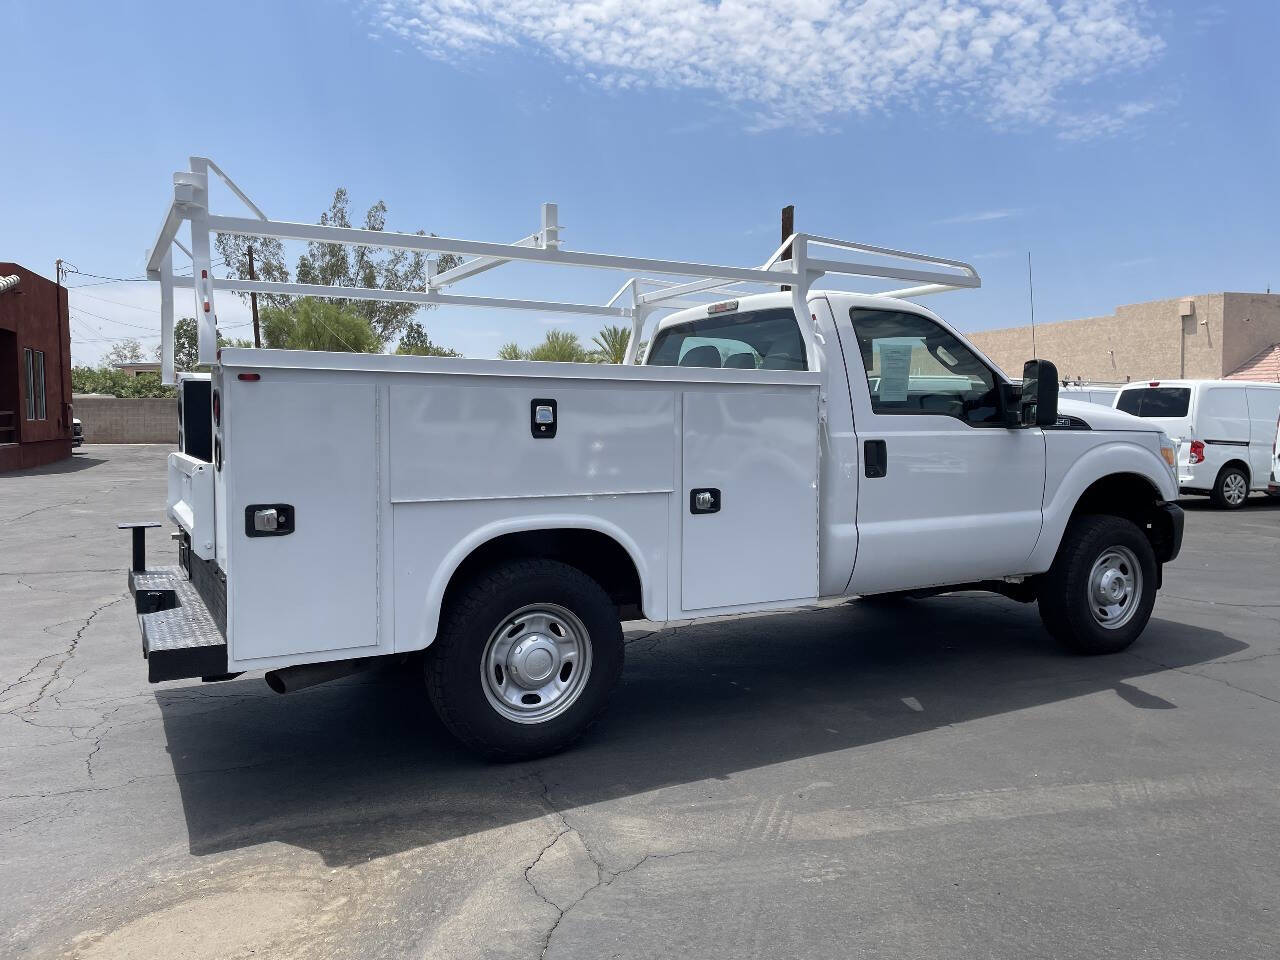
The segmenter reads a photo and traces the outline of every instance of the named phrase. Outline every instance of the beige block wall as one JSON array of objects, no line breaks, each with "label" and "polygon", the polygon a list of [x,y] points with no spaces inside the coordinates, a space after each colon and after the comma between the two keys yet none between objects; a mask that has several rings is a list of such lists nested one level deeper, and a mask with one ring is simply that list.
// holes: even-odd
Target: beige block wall
[{"label": "beige block wall", "polygon": [[[1062,377],[1107,382],[1124,382],[1128,380],[1220,377],[1222,361],[1223,293],[1120,306],[1113,315],[1037,325],[1035,339],[1037,356],[1055,362]],[[1033,356],[1030,326],[972,333],[971,340],[1013,378],[1020,376],[1023,362]],[[1181,303],[1189,298],[1194,304],[1193,316],[1182,318]]]},{"label": "beige block wall", "polygon": [[1223,376],[1230,374],[1261,351],[1280,341],[1280,294],[1225,293],[1225,309],[1226,324],[1223,345]]},{"label": "beige block wall", "polygon": [[163,443],[177,446],[177,415],[176,398],[121,398],[78,395],[73,397],[74,416],[81,420],[85,443]]}]

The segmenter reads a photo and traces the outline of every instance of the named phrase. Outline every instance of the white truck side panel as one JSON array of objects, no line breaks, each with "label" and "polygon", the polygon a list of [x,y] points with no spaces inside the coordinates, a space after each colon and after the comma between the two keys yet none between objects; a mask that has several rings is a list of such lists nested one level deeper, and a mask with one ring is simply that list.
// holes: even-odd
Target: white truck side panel
[{"label": "white truck side panel", "polygon": [[[371,381],[268,372],[259,383],[228,382],[224,410],[228,437],[223,474],[228,476],[227,507],[229,669],[276,665],[280,658],[313,659],[315,654],[354,650],[357,655],[391,652],[390,636],[381,623],[379,585],[383,539],[382,506],[385,499],[379,387]],[[251,503],[291,505],[297,529],[285,536],[248,537],[245,528],[245,510]]]},{"label": "white truck side panel", "polygon": [[[683,517],[681,603],[684,612],[755,603],[817,598],[818,588],[818,539],[817,518],[818,420],[817,390],[725,392],[687,391],[683,397],[683,490],[678,506]],[[715,487],[719,492],[719,508],[715,513],[692,514],[688,500],[692,490]]]},{"label": "white truck side panel", "polygon": [[[577,495],[581,494],[670,492],[673,488],[675,392],[669,385],[583,383],[530,379],[508,383],[479,378],[431,378],[425,383],[400,382],[391,385],[391,460],[390,495],[393,502]],[[535,438],[530,429],[530,403],[535,398],[555,399],[557,406],[557,431],[555,437]]]}]

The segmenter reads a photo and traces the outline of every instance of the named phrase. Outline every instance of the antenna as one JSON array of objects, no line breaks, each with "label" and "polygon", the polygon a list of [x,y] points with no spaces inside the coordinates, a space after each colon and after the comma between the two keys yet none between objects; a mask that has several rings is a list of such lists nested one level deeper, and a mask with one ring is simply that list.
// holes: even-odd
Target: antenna
[{"label": "antenna", "polygon": [[1036,345],[1035,328],[1034,289],[1032,271],[1032,264],[1031,253],[1029,250],[1027,255],[1028,271],[1028,281],[1030,305],[1030,314],[1033,358],[1037,357]]}]

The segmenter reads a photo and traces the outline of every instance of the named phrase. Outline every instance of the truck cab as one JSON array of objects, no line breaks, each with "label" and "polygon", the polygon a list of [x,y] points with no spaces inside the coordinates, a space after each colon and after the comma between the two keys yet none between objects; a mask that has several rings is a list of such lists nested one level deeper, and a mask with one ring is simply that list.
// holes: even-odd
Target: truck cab
[{"label": "truck cab", "polygon": [[821,595],[878,594],[978,583],[1003,590],[1049,571],[1060,539],[1083,497],[1100,500],[1099,473],[1106,461],[1106,484],[1117,489],[1112,509],[1137,509],[1143,529],[1159,531],[1158,554],[1167,555],[1178,523],[1168,505],[1177,495],[1170,463],[1172,447],[1159,427],[1087,402],[1062,400],[1051,427],[1023,423],[1018,408],[1021,389],[941,317],[916,303],[890,298],[831,291],[813,293],[807,298],[815,348],[809,356],[787,293],[756,295],[680,312],[661,321],[645,355],[645,364],[693,367],[816,370],[822,375],[819,501],[819,574]]}]

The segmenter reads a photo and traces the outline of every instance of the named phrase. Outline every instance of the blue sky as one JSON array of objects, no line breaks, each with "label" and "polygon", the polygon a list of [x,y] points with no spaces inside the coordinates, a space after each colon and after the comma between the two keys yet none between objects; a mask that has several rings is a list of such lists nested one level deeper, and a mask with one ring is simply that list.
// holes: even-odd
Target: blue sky
[{"label": "blue sky", "polygon": [[[381,197],[390,205],[390,227],[476,239],[513,240],[535,229],[540,201],[559,202],[566,247],[752,265],[773,250],[780,206],[795,202],[799,229],[971,260],[983,275],[983,289],[930,298],[929,305],[967,330],[1022,324],[1027,316],[1026,251],[1033,251],[1039,322],[1106,313],[1119,303],[1213,291],[1280,289],[1280,59],[1274,55],[1280,3],[1258,0],[1218,5],[1154,0],[799,0],[785,4],[727,0],[717,5],[659,0],[601,3],[490,0],[232,3],[213,4],[0,2],[6,33],[0,65],[6,108],[0,140],[0,255],[50,276],[58,256],[89,273],[135,278],[159,223],[171,175],[191,153],[212,156],[272,217],[314,221],[341,184],[360,210]],[[158,293],[151,283],[98,284],[71,295],[75,359],[94,362],[116,336],[158,341]],[[423,316],[434,339],[481,358],[510,338],[531,345],[551,324],[591,335],[594,320],[438,309]],[[572,299],[606,297],[622,280],[611,275],[508,267],[469,282],[464,291]],[[246,334],[244,306],[224,294],[218,313],[231,334]]]}]

